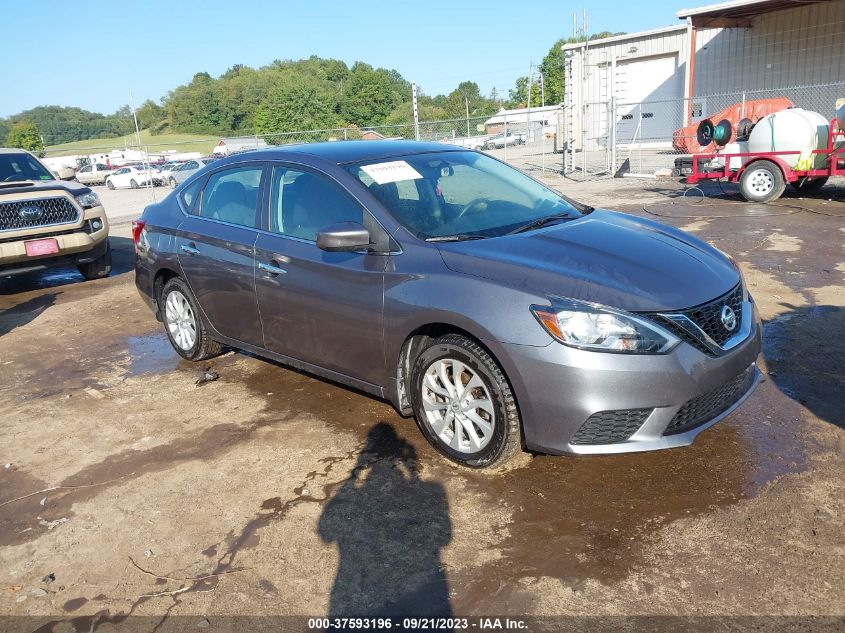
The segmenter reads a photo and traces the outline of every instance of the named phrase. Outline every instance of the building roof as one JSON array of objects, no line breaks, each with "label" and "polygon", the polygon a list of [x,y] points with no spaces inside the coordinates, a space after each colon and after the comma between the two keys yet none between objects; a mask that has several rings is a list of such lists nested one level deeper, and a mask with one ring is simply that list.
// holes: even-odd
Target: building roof
[{"label": "building roof", "polygon": [[517,123],[531,121],[540,121],[545,119],[549,114],[558,111],[561,106],[557,105],[548,105],[529,108],[520,108],[507,110],[503,109],[485,121],[485,125],[490,125],[507,122],[512,123]]},{"label": "building roof", "polygon": [[251,146],[254,147],[262,147],[267,146],[267,144],[262,137],[247,136],[243,137],[231,137],[223,138],[218,144],[218,146],[237,147]]},{"label": "building roof", "polygon": [[676,14],[679,19],[690,18],[696,26],[711,27],[722,27],[726,28],[750,26],[752,18],[760,14],[783,10],[831,0],[729,0],[729,1],[691,9],[683,9]]},{"label": "building roof", "polygon": [[632,33],[628,33],[604,38],[592,39],[586,42],[582,42],[562,45],[561,49],[565,51],[582,48],[586,44],[591,47],[597,45],[602,45],[610,43],[622,42],[649,36],[686,30],[685,25],[673,25],[671,26],[663,27]]}]

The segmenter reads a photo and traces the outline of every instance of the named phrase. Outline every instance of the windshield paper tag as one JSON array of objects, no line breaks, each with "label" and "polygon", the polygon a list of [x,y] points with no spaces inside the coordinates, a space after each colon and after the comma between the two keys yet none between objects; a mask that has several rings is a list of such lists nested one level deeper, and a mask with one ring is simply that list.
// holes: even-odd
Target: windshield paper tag
[{"label": "windshield paper tag", "polygon": [[423,177],[414,168],[404,161],[390,161],[392,162],[379,163],[360,167],[361,169],[375,181],[379,185],[388,183],[419,179]]}]

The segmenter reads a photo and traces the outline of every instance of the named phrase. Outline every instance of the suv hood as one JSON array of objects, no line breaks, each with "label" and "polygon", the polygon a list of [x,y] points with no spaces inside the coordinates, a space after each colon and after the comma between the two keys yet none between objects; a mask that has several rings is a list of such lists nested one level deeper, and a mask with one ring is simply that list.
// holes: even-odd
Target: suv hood
[{"label": "suv hood", "polygon": [[74,196],[90,191],[90,187],[74,181],[48,180],[44,181],[40,181],[28,180],[30,181],[12,182],[6,182],[0,183],[0,196],[4,193],[40,192],[60,190],[68,192]]},{"label": "suv hood", "polygon": [[710,245],[677,229],[651,221],[619,213],[601,210],[571,221],[527,233],[473,241],[437,244],[446,266],[454,272],[486,278],[515,287],[539,293],[593,302],[630,311],[666,311],[683,309],[709,301],[731,290],[740,281],[740,275],[726,256]]}]

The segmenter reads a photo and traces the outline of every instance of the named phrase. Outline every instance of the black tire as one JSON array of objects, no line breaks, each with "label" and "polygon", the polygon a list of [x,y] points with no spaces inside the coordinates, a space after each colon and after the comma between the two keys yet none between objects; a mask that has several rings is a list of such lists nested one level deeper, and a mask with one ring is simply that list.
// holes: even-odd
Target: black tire
[{"label": "black tire", "polygon": [[[201,361],[219,354],[222,348],[219,342],[212,339],[200,315],[196,300],[187,284],[180,277],[173,277],[164,285],[159,302],[159,307],[165,327],[166,334],[175,351],[184,358],[191,361]],[[165,314],[168,296],[174,292],[179,292],[187,301],[193,313],[196,334],[193,346],[188,349],[184,349],[176,342],[170,328]]]},{"label": "black tire", "polygon": [[137,183],[134,179],[130,181],[130,185],[132,189],[138,189],[139,187],[138,183]]},{"label": "black tire", "polygon": [[105,253],[93,261],[85,264],[81,264],[76,267],[86,280],[92,280],[104,278],[108,276],[112,269],[112,256],[110,244],[107,244]]},{"label": "black tire", "polygon": [[819,191],[828,181],[828,177],[824,176],[823,177],[800,179],[791,183],[792,188],[796,191],[803,194],[813,194]]},{"label": "black tire", "polygon": [[106,183],[108,189],[113,190],[115,189],[115,186],[111,180],[107,180]]},{"label": "black tire", "polygon": [[[785,180],[779,167],[773,162],[766,160],[759,160],[747,166],[740,179],[740,192],[743,198],[750,202],[765,203],[779,198],[785,190]],[[762,183],[768,183],[764,187]]]},{"label": "black tire", "polygon": [[171,177],[169,180],[170,187],[174,189],[176,188],[177,184],[175,178]]},{"label": "black tire", "polygon": [[[500,466],[522,450],[522,442],[520,418],[515,398],[509,383],[502,369],[491,355],[473,340],[457,334],[450,334],[439,338],[420,353],[415,362],[411,375],[413,408],[416,421],[426,439],[440,452],[454,462],[472,468],[486,468]],[[472,370],[482,381],[489,394],[495,414],[492,439],[477,452],[462,452],[451,447],[435,433],[428,420],[423,405],[423,393],[425,373],[435,363],[444,359],[458,360]]]}]

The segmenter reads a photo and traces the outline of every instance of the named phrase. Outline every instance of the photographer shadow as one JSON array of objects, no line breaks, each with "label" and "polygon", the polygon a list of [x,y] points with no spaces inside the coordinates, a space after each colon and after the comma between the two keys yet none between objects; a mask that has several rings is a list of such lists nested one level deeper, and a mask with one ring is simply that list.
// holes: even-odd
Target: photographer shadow
[{"label": "photographer shadow", "polygon": [[397,434],[391,425],[381,422],[372,428],[354,469],[326,505],[319,520],[319,535],[325,542],[337,542],[340,561],[330,600],[329,617],[449,617],[451,613],[447,580],[440,557],[440,550],[451,541],[451,525],[445,490],[440,484],[421,480],[418,475],[415,449]]}]

